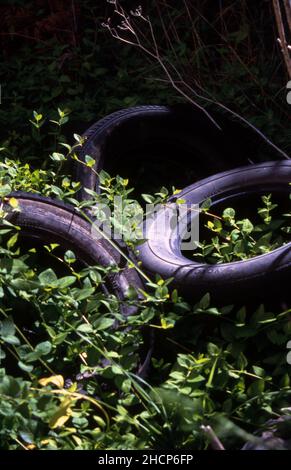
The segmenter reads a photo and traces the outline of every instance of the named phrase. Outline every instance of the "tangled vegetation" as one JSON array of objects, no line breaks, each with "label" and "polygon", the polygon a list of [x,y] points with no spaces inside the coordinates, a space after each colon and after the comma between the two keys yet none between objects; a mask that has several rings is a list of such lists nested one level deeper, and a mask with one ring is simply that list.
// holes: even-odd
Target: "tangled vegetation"
[{"label": "tangled vegetation", "polygon": [[[70,30],[62,1],[49,16],[47,4],[34,13],[33,2],[12,2],[2,19],[2,70],[5,81],[2,85],[0,175],[0,445],[1,449],[207,449],[213,446],[213,436],[207,432],[208,425],[226,449],[239,449],[248,441],[256,445],[267,422],[290,416],[290,365],[287,361],[287,344],[291,337],[290,299],[273,298],[264,305],[247,302],[243,305],[215,305],[208,294],[193,306],[171,288],[171,281],[158,278],[146,281],[142,301],[133,290],[128,295],[127,303],[136,307],[136,313],[125,318],[120,312],[120,300],[103,290],[109,268],[81,266],[74,253],[54,244],[43,246],[33,242],[24,243],[19,229],[7,221],[2,201],[9,202],[12,211],[20,210],[12,191],[24,191],[55,198],[73,205],[80,213],[100,200],[110,202],[113,195],[121,196],[125,205],[140,204],[131,197],[131,181],[102,171],[100,178],[102,194],[91,194],[93,202],[79,203],[76,196],[80,185],[70,176],[77,149],[83,143],[79,135],[94,120],[116,109],[137,104],[172,103],[182,100],[158,73],[156,62],[147,62],[127,45],[123,48],[100,26],[111,5],[102,10],[94,1],[85,1],[72,12],[81,24],[80,30]],[[207,90],[210,96],[240,111],[285,149],[290,148],[290,133],[286,126],[285,79],[272,38],[267,2],[242,2],[242,8],[231,5],[222,12],[211,13],[207,0],[200,0],[194,10],[166,9],[166,1],[156,3],[159,13],[153,19],[166,59],[181,70],[189,83]],[[281,231],[283,209],[273,207],[270,195],[257,206],[262,220],[257,231],[258,223],[235,218],[234,208],[222,213],[223,227],[219,218],[212,218],[209,227],[218,236],[201,246],[201,255],[210,262],[226,262],[251,256],[274,248],[289,238],[290,228],[287,218]],[[146,200],[163,202],[170,190],[164,188],[154,195],[145,195]],[[142,376],[138,372],[149,351],[152,355]],[[35,18],[26,28],[20,22],[26,17]],[[286,420],[285,436],[290,436],[290,420]],[[161,20],[169,21],[171,37],[166,35],[167,27]],[[279,216],[272,218],[272,209],[279,210]],[[260,233],[264,224],[263,238],[252,238]],[[93,166],[89,156],[86,165]]]},{"label": "tangled vegetation", "polygon": [[[1,251],[0,273],[1,277],[1,411],[1,448],[78,449],[208,448],[209,439],[200,426],[211,425],[227,448],[239,448],[245,440],[256,440],[252,435],[265,421],[290,411],[290,366],[286,360],[286,341],[290,334],[290,309],[285,306],[272,311],[266,305],[240,307],[229,305],[215,307],[208,294],[194,306],[189,304],[175,291],[170,291],[171,280],[158,279],[147,284],[143,300],[137,299],[136,292],[130,292],[128,302],[138,307],[135,315],[123,318],[118,299],[101,291],[108,270],[97,266],[81,267],[73,253],[53,244],[44,247],[19,245],[20,231],[5,220],[5,213],[2,208]],[[8,195],[13,191],[27,191],[55,197],[75,205],[81,213],[83,203],[78,203],[75,196],[79,186],[62,173],[61,165],[69,158],[59,151],[51,153],[51,162],[45,170],[34,169],[28,164],[6,157],[1,165],[1,198],[8,199],[13,210],[19,210],[16,199]],[[101,175],[102,195],[95,194],[95,199],[112,200],[112,195],[119,195],[131,204],[128,182],[119,177],[111,178],[104,171]],[[155,338],[151,361],[145,376],[138,376],[138,369],[147,351],[152,348],[150,337],[153,331]],[[271,210],[270,197],[265,197],[265,209]],[[264,211],[263,216],[266,223],[271,223],[270,216]],[[74,157],[71,146],[67,152]],[[41,120],[36,114],[33,122]],[[224,254],[224,261],[228,261],[228,255]]]},{"label": "tangled vegetation", "polygon": [[[249,218],[239,218],[235,209],[231,207],[225,208],[221,215],[211,214],[204,226],[212,235],[210,244],[203,240],[199,245],[199,250],[194,252],[195,259],[202,259],[208,263],[212,264],[242,260],[270,252],[286,243],[290,240],[290,210],[286,213],[273,215],[274,210],[278,209],[278,204],[272,202],[272,194],[261,196],[261,207],[257,208],[256,220],[251,221]],[[207,214],[207,202],[205,200],[203,212]],[[252,207],[246,204],[247,211],[251,212]]]}]

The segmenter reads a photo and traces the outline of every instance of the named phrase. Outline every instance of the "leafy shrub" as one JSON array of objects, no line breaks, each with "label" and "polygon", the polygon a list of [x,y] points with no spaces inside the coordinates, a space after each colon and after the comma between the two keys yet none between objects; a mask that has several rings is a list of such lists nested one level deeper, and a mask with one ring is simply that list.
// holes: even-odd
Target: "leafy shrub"
[{"label": "leafy shrub", "polygon": [[[128,301],[138,306],[138,314],[126,319],[121,317],[117,298],[103,294],[102,286],[107,273],[98,266],[87,268],[79,265],[72,252],[66,252],[57,246],[22,246],[20,230],[6,222],[1,204],[0,303],[0,398],[0,445],[2,449],[71,449],[208,448],[209,440],[200,425],[211,425],[226,448],[239,449],[245,440],[255,440],[253,433],[271,418],[290,414],[290,367],[286,360],[286,345],[290,337],[290,301],[275,299],[267,305],[230,306],[226,297],[224,306],[215,306],[207,295],[193,307],[171,289],[171,283],[158,278],[147,283],[144,299],[137,302],[134,291]],[[78,204],[75,197],[80,185],[68,177],[69,163],[76,157],[74,148],[82,143],[78,135],[72,140],[72,129],[82,132],[93,121],[117,109],[138,104],[174,103],[180,100],[158,72],[156,61],[147,62],[129,46],[121,47],[100,27],[108,12],[106,3],[84,0],[75,13],[81,25],[79,33],[73,30],[60,37],[56,17],[67,30],[66,2],[59,2],[54,22],[46,7],[35,8],[35,2],[10,1],[11,11],[2,16],[1,54],[2,86],[0,113],[1,131],[0,198],[7,198],[12,190],[22,190],[67,201],[83,211],[88,203]],[[242,2],[214,11],[209,1],[188,2],[189,10],[169,8],[164,0],[152,2],[149,11],[164,60],[181,71],[186,84],[239,111],[284,148],[290,147],[290,133],[286,123],[285,77],[282,73],[268,2]],[[114,194],[123,195],[124,204],[134,205],[127,180],[102,173],[102,195],[91,194],[93,201],[111,201]],[[155,332],[155,345],[147,374],[142,380],[136,374],[140,360],[151,347],[150,332]],[[250,228],[241,235],[249,241],[238,251],[241,258],[257,253],[258,245],[252,246],[250,225],[244,224]],[[215,262],[237,258],[235,239],[229,253],[219,238],[220,256],[214,257]],[[279,229],[271,224],[264,221],[267,234],[275,229],[271,243],[265,238],[264,249],[270,249],[278,240]],[[158,195],[145,195],[145,199],[164,201],[168,194],[164,187]],[[226,217],[225,236],[230,236],[235,227],[229,226]],[[16,198],[10,198],[11,208],[18,210]],[[19,28],[19,18],[25,18],[24,29]],[[213,257],[219,251],[213,250],[206,256]],[[36,110],[31,118],[31,108]]]},{"label": "leafy shrub", "polygon": [[[138,307],[137,313],[126,318],[121,315],[119,301],[115,296],[104,292],[102,288],[108,270],[97,266],[81,267],[73,253],[53,244],[44,247],[19,244],[21,232],[6,221],[3,208],[1,214],[0,305],[1,318],[0,329],[1,364],[0,383],[0,440],[2,449],[80,449],[207,448],[210,441],[200,426],[211,425],[227,448],[240,448],[245,440],[257,440],[252,434],[269,419],[290,412],[290,367],[286,360],[286,345],[290,335],[290,308],[276,299],[269,305],[247,305],[243,307],[230,305],[214,306],[208,294],[195,305],[190,305],[175,291],[170,290],[172,280],[147,280],[143,299],[138,300],[135,292],[130,292],[127,302]],[[55,197],[74,204],[81,213],[88,204],[94,209],[96,201],[112,202],[114,194],[120,195],[124,205],[132,203],[128,181],[119,177],[113,178],[105,172],[101,173],[102,195],[90,193],[93,202],[77,203],[75,195],[79,186],[62,173],[63,164],[76,157],[73,146],[65,145],[66,154],[61,153],[61,144],[57,141],[57,151],[52,153],[45,170],[34,169],[27,163],[6,157],[0,167],[1,197],[9,200],[12,210],[19,210],[16,199],[8,196],[11,190],[23,190]],[[260,213],[268,232],[275,228],[270,213],[275,208],[267,195]],[[231,236],[234,213],[228,209],[224,214],[226,236]],[[141,378],[137,372],[150,350],[152,357]],[[168,193],[164,188],[157,196],[145,195],[145,199],[164,201]],[[75,135],[76,145],[81,145],[80,137]],[[13,156],[13,152],[7,147],[4,152]],[[156,335],[153,347],[151,336],[153,331]],[[86,165],[92,165],[89,157]],[[230,255],[222,253],[223,259]]]},{"label": "leafy shrub", "polygon": [[[264,207],[257,208],[258,223],[252,222],[249,218],[237,219],[236,209],[230,207],[225,209],[220,216],[211,214],[210,218],[204,226],[211,232],[215,234],[211,239],[211,244],[204,241],[200,243],[198,252],[194,253],[195,258],[199,259],[201,258],[211,264],[243,260],[262,254],[267,253],[279,247],[289,241],[290,229],[289,221],[290,213],[280,214],[273,218],[272,214],[279,204],[272,204],[272,194],[260,197]],[[203,212],[207,213],[207,209],[204,208]]]}]

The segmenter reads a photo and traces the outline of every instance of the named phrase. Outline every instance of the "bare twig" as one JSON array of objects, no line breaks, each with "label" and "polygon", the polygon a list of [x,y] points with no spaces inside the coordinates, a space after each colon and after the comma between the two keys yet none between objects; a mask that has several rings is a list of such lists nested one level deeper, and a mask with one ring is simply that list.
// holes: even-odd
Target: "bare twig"
[{"label": "bare twig", "polygon": [[48,41],[46,41],[34,36],[24,34],[17,32],[0,32],[0,36],[12,36],[21,37],[26,39],[33,40],[33,41],[47,45],[48,45]]},{"label": "bare twig", "polygon": [[[109,19],[103,26],[107,28],[113,37],[125,43],[136,47],[143,51],[147,55],[153,59],[158,63],[165,74],[172,87],[182,96],[188,101],[203,112],[209,119],[217,129],[222,130],[215,120],[206,109],[198,104],[190,95],[186,93],[177,81],[173,77],[169,65],[166,60],[162,58],[159,49],[151,21],[148,17],[142,15],[142,10],[139,8],[131,12],[131,15],[138,17],[148,24],[153,47],[152,48],[148,47],[141,42],[139,36],[131,19],[126,13],[122,6],[119,4],[118,0],[113,0],[109,1],[114,5],[114,13],[121,17],[122,21],[118,32],[117,28],[111,26]],[[132,35],[132,39],[123,36],[122,31],[126,32]],[[191,93],[200,98],[200,97],[193,89]],[[176,71],[175,67],[170,63],[171,68]]]},{"label": "bare twig", "polygon": [[212,449],[217,450],[225,450],[224,446],[214,432],[211,426],[207,425],[208,426],[202,425],[201,428],[202,431],[206,434],[209,439]]},{"label": "bare twig", "polygon": [[[189,102],[197,108],[201,110],[218,129],[221,130],[220,126],[206,109],[197,103],[193,97],[218,106],[245,124],[255,132],[260,135],[262,139],[282,155],[283,158],[289,159],[288,155],[280,149],[267,138],[253,125],[249,121],[226,106],[210,97],[204,95],[208,93],[203,88],[196,83],[196,87],[202,92],[198,92],[183,79],[180,73],[172,62],[169,61],[166,57],[162,57],[156,38],[152,24],[149,17],[143,16],[141,7],[127,14],[120,4],[118,0],[106,0],[114,6],[114,12],[120,17],[122,21],[120,26],[116,28],[111,25],[111,20],[109,19],[102,25],[108,29],[112,36],[120,41],[138,48],[158,64],[163,71],[168,81],[175,90]],[[137,27],[133,19],[135,17],[139,18],[147,24],[150,33],[151,43],[147,47],[148,40],[146,41],[145,36]]]},{"label": "bare twig", "polygon": [[[282,14],[280,7],[279,0],[273,0],[273,6],[275,17],[276,22],[279,36],[278,41],[281,47],[282,52],[285,65],[290,79],[291,79],[291,59],[287,41],[286,38],[285,30],[283,21]],[[286,12],[290,10],[290,5],[285,3]],[[288,19],[288,23],[289,25],[289,21]]]},{"label": "bare twig", "polygon": [[290,0],[284,0],[285,11],[288,25],[289,31],[289,35],[291,35],[291,5]]},{"label": "bare twig", "polygon": [[72,14],[73,20],[73,36],[74,46],[78,45],[77,44],[76,36],[77,30],[77,20],[75,4],[74,0],[72,0],[71,3]]}]

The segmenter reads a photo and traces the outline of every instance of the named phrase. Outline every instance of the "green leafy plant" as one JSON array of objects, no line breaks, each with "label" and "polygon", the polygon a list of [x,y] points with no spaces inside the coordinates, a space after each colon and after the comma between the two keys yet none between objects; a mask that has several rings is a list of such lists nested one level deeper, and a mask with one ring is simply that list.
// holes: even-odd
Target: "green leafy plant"
[{"label": "green leafy plant", "polygon": [[[0,285],[0,352],[1,362],[0,385],[0,442],[3,449],[117,449],[180,448],[205,449],[212,442],[205,429],[211,428],[225,448],[240,448],[246,440],[255,440],[253,433],[270,418],[288,414],[290,399],[290,373],[286,358],[286,344],[290,336],[290,309],[279,305],[267,306],[214,306],[208,294],[195,305],[189,305],[176,290],[171,290],[171,279],[146,280],[146,287],[138,298],[135,291],[129,292],[128,303],[137,307],[136,314],[126,317],[122,316],[118,299],[102,290],[109,268],[79,266],[77,258],[72,251],[66,251],[56,244],[26,247],[19,243],[19,230],[8,222],[3,208],[1,214]],[[100,173],[101,195],[90,191],[91,202],[79,203],[74,196],[79,187],[61,173],[60,166],[74,158],[74,148],[67,146],[62,158],[52,158],[46,170],[38,170],[7,157],[1,165],[1,198],[9,201],[12,210],[19,210],[16,198],[8,196],[12,190],[23,190],[53,196],[71,203],[82,213],[85,207],[96,210],[96,202],[112,204],[116,195],[120,196],[123,205],[134,203],[128,181],[118,176],[114,178],[104,172]],[[258,215],[266,232],[280,231],[283,226],[271,213],[276,210],[270,196],[265,196]],[[224,234],[230,237],[233,230],[250,243],[248,236],[255,231],[243,230],[251,224],[236,219],[233,211],[229,209],[224,214]],[[163,189],[149,200],[164,203],[168,191]],[[146,374],[140,377],[137,373],[144,359]],[[150,338],[155,333],[154,349]],[[83,145],[75,135],[77,145]],[[90,159],[85,163],[90,167]]]},{"label": "green leafy plant", "polygon": [[[262,207],[258,208],[257,213],[259,217],[259,222],[253,222],[248,218],[238,219],[235,208],[228,208],[224,209],[221,215],[211,215],[205,224],[208,231],[216,235],[211,238],[211,242],[202,241],[199,245],[198,250],[194,252],[195,259],[202,259],[211,264],[243,260],[269,252],[288,242],[290,229],[289,221],[290,213],[272,216],[272,211],[278,207],[278,204],[272,204],[272,194],[261,196]],[[207,213],[207,208],[202,208],[202,212]]]},{"label": "green leafy plant", "polygon": [[[85,267],[79,265],[75,254],[55,245],[43,247],[21,245],[19,228],[10,225],[0,202],[0,449],[143,449],[147,448],[206,449],[214,443],[204,430],[211,428],[226,449],[238,449],[248,440],[255,441],[254,433],[270,420],[290,416],[290,366],[286,360],[286,345],[290,338],[290,300],[273,298],[267,305],[230,306],[226,297],[224,306],[214,305],[208,294],[195,305],[189,305],[171,286],[171,280],[147,279],[142,299],[137,299],[136,292],[130,292],[128,302],[138,308],[137,313],[125,319],[120,313],[120,301],[102,290],[108,271],[97,266]],[[102,194],[90,193],[93,202],[78,203],[76,195],[80,185],[70,179],[70,162],[77,159],[76,148],[83,143],[79,135],[92,122],[115,110],[138,104],[170,104],[182,102],[173,84],[200,102],[194,92],[225,104],[246,117],[287,150],[290,145],[285,87],[287,79],[283,75],[268,2],[242,2],[215,9],[207,0],[184,2],[177,8],[162,0],[149,3],[150,23],[130,16],[137,36],[150,51],[158,52],[157,58],[134,53],[130,45],[121,46],[102,27],[108,2],[83,1],[75,17],[84,27],[73,30],[74,20],[64,27],[72,35],[67,42],[59,34],[59,24],[53,25],[45,7],[19,0],[3,18],[1,37],[1,67],[2,73],[0,117],[1,129],[0,198],[9,201],[11,209],[19,211],[16,198],[10,196],[11,191],[25,191],[51,197],[71,203],[83,214],[86,207],[101,218],[95,203],[113,204],[114,196],[120,196],[130,216],[140,209],[126,178],[101,172]],[[208,242],[210,253],[202,246],[200,257],[209,262],[226,262],[256,255],[274,248],[288,239],[290,228],[283,209],[267,196],[260,211],[252,220],[230,210],[222,218],[211,218],[210,234],[215,234],[217,249]],[[158,193],[143,195],[146,203],[165,203],[169,190],[163,187]],[[142,378],[137,376],[141,355],[149,352],[147,374]],[[18,6],[27,19],[28,32],[18,28]],[[84,164],[91,168],[95,162],[89,154]],[[170,72],[171,84],[161,64]],[[127,243],[134,249],[135,241],[128,238]],[[149,339],[154,331],[154,346]]]}]

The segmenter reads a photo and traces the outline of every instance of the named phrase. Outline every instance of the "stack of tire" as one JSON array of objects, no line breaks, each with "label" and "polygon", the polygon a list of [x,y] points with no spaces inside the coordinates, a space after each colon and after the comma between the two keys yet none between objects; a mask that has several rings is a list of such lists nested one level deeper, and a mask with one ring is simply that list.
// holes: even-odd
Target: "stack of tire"
[{"label": "stack of tire", "polygon": [[[91,198],[84,188],[99,192],[98,173],[103,169],[130,177],[140,191],[146,181],[154,180],[169,187],[168,176],[172,175],[176,187],[184,183],[188,184],[179,194],[179,198],[191,204],[201,204],[210,197],[212,206],[236,200],[252,194],[262,195],[268,193],[289,194],[291,179],[291,159],[252,125],[244,126],[224,115],[214,115],[217,126],[202,111],[187,105],[169,107],[152,105],[128,108],[109,115],[92,125],[84,134],[85,142],[79,152],[78,158],[85,163],[87,154],[95,160],[94,170],[82,164],[76,165],[76,179],[81,182],[80,200]],[[147,231],[148,239],[139,246],[139,258],[145,271],[152,275],[158,274],[165,278],[174,278],[171,286],[176,287],[189,299],[197,300],[208,291],[213,298],[229,303],[231,301],[244,301],[254,294],[258,298],[263,297],[276,286],[280,289],[287,284],[291,266],[291,242],[268,253],[247,260],[214,265],[192,261],[183,255],[179,238],[176,231],[170,227],[159,239],[156,235],[162,213],[157,211]],[[91,225],[74,207],[55,200],[27,193],[16,192],[12,195],[19,200],[20,211],[12,211],[9,203],[5,203],[9,221],[22,228],[21,232],[24,237],[36,239],[44,244],[55,243],[73,251],[84,265],[117,266],[123,268],[108,276],[105,290],[116,295],[120,302],[124,316],[133,314],[137,308],[128,305],[127,298],[129,287],[138,289],[143,287],[143,283],[137,271],[128,266],[121,253],[105,238],[95,239]],[[151,346],[136,373],[143,376],[151,355],[152,343],[151,337]],[[123,174],[124,168],[131,168],[131,175]],[[175,204],[175,195],[168,201]],[[163,172],[167,168],[166,180]]]},{"label": "stack of tire", "polygon": [[[217,126],[202,112],[189,105],[178,105],[173,107],[157,106],[142,106],[125,109],[109,115],[92,125],[84,134],[86,140],[79,154],[79,158],[84,161],[87,154],[95,160],[94,172],[83,165],[77,165],[77,179],[82,182],[81,199],[89,198],[84,188],[98,190],[98,173],[103,169],[128,177],[128,167],[132,174],[132,183],[140,189],[144,182],[154,180],[169,186],[169,168],[177,187],[184,181],[193,183],[181,190],[178,197],[190,204],[200,204],[210,198],[212,206],[246,197],[252,194],[261,195],[270,193],[289,194],[291,178],[291,162],[286,154],[279,149],[252,125],[245,126],[222,115],[215,115]],[[156,213],[147,231],[147,241],[139,246],[139,258],[145,271],[153,275],[158,274],[165,278],[173,278],[172,285],[188,298],[197,300],[208,291],[214,299],[228,303],[252,297],[261,298],[288,282],[291,263],[291,243],[286,244],[268,253],[247,260],[213,265],[191,261],[182,254],[180,240],[175,229],[170,227],[160,238],[156,235],[163,216],[162,210]],[[176,203],[173,195],[168,202]],[[167,169],[166,180],[163,169]]]},{"label": "stack of tire", "polygon": [[[95,161],[94,170],[80,163],[76,165],[76,179],[81,182],[80,201],[90,198],[85,188],[99,192],[98,173],[103,169],[131,178],[138,190],[143,189],[144,181],[154,181],[169,187],[169,174],[177,187],[186,182],[191,184],[183,189],[178,195],[188,203],[200,204],[210,197],[213,205],[252,193],[263,194],[272,192],[289,193],[291,178],[291,162],[286,154],[269,141],[262,133],[252,126],[246,127],[224,116],[216,115],[217,127],[210,121],[204,113],[190,106],[184,105],[169,107],[152,105],[128,108],[109,115],[92,125],[84,134],[85,142],[79,151],[79,160],[86,162],[86,155],[90,155]],[[291,266],[291,244],[287,244],[267,254],[243,261],[222,264],[214,266],[195,262],[184,257],[176,231],[171,229],[161,237],[151,236],[159,224],[161,213],[157,211],[148,231],[148,239],[139,246],[139,259],[142,263],[142,269],[151,275],[159,274],[164,278],[173,278],[172,286],[191,300],[197,300],[208,291],[213,298],[229,303],[233,300],[245,300],[252,292],[258,297],[276,285],[282,287],[282,282],[286,280]],[[18,199],[20,211],[12,211],[7,201],[8,220],[21,228],[21,234],[25,238],[38,240],[41,244],[58,243],[62,248],[72,250],[84,265],[118,266],[123,269],[108,275],[104,291],[117,295],[124,317],[136,313],[136,307],[127,302],[129,287],[139,290],[144,287],[138,272],[128,265],[120,249],[116,249],[106,238],[95,237],[91,225],[74,207],[55,200],[28,193],[17,192],[12,195]],[[141,360],[138,374],[143,375],[151,354],[153,338],[149,337],[149,350]],[[123,174],[126,169],[131,169],[131,175]],[[173,195],[168,202],[176,203]]]},{"label": "stack of tire", "polygon": [[[223,115],[215,116],[217,126],[202,112],[191,106],[179,105],[171,107],[150,105],[128,108],[109,115],[92,125],[84,134],[85,142],[79,153],[79,159],[83,162],[88,154],[96,161],[93,170],[85,165],[77,164],[75,177],[82,183],[79,197],[82,201],[90,197],[84,188],[99,191],[97,174],[103,169],[123,174],[124,167],[132,169],[132,175],[140,175],[132,181],[139,187],[146,180],[156,179],[161,183],[169,184],[163,177],[163,168],[170,170],[177,185],[185,181],[193,183],[179,192],[179,197],[190,203],[200,204],[211,197],[212,205],[242,197],[251,193],[262,194],[273,192],[280,193],[289,193],[291,178],[291,162],[286,154],[278,148],[253,126],[245,127]],[[182,254],[176,231],[170,229],[160,238],[151,235],[159,224],[161,214],[158,210],[147,233],[149,239],[139,247],[139,256],[144,270],[151,274],[159,274],[164,278],[173,277],[172,285],[189,298],[197,299],[207,292],[217,299],[237,300],[254,293],[258,297],[271,287],[282,284],[287,277],[291,262],[290,243],[268,253],[243,261],[213,265],[191,261]],[[120,253],[105,238],[96,240],[92,234],[91,226],[74,208],[55,200],[26,193],[15,193],[14,197],[19,200],[20,212],[10,212],[10,221],[21,227],[23,236],[36,238],[45,243],[58,243],[65,248],[73,250],[84,264],[123,265],[119,273],[108,276],[108,290],[114,293],[121,301],[125,300],[130,286],[140,289],[142,281],[135,269],[129,269]],[[125,315],[131,314],[133,310],[124,303],[123,311]],[[168,201],[176,202],[173,195]],[[148,170],[148,174],[140,174],[141,167],[144,173]],[[158,166],[151,168],[158,161]]]}]

